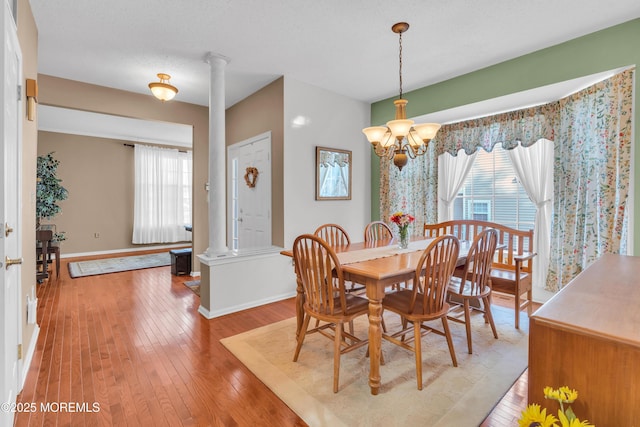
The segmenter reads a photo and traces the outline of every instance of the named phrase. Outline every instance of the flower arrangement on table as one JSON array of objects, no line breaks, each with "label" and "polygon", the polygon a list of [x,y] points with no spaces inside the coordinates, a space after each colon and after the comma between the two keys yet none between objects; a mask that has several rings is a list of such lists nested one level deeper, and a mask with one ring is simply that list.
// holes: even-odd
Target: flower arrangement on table
[{"label": "flower arrangement on table", "polygon": [[390,216],[390,221],[398,225],[400,236],[399,248],[406,249],[408,246],[409,237],[408,232],[408,227],[415,219],[415,217],[409,214],[399,211]]},{"label": "flower arrangement on table", "polygon": [[558,389],[553,389],[548,386],[544,388],[544,395],[545,399],[558,400],[560,407],[558,414],[558,418],[551,414],[547,415],[546,410],[542,408],[537,404],[531,404],[522,412],[522,416],[519,420],[519,427],[596,427],[587,421],[582,421],[577,418],[570,406],[565,409],[564,404],[571,404],[577,399],[578,395],[577,391],[566,386],[561,387]]}]

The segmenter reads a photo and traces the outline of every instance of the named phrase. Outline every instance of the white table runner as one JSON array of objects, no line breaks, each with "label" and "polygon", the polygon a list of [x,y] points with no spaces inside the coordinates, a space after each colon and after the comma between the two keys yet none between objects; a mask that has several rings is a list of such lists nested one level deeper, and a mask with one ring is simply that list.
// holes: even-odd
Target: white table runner
[{"label": "white table runner", "polygon": [[424,250],[434,239],[424,239],[422,240],[414,241],[410,242],[407,249],[399,249],[397,244],[386,246],[336,253],[341,264],[348,264],[365,261],[373,259],[388,257],[403,253],[406,253]]}]

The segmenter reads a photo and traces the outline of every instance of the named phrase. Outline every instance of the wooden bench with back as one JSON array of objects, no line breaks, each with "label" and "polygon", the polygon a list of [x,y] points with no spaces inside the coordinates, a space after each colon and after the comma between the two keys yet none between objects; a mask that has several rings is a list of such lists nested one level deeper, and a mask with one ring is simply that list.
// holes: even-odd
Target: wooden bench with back
[{"label": "wooden bench with back", "polygon": [[425,237],[435,237],[445,234],[451,234],[455,236],[461,241],[472,241],[483,229],[492,228],[498,231],[498,244],[502,249],[497,250],[491,270],[491,283],[493,291],[514,296],[515,326],[519,330],[520,311],[525,308],[530,317],[532,308],[532,263],[536,253],[533,252],[533,230],[523,231],[491,222],[474,220],[453,220],[435,224],[424,224],[424,233]]}]

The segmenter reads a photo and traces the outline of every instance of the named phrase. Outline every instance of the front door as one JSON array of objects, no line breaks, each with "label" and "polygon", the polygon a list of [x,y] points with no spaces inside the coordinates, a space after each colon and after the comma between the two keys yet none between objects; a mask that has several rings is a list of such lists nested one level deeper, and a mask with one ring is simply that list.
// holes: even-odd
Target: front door
[{"label": "front door", "polygon": [[[3,34],[3,57],[2,72],[3,76],[2,97],[3,104],[2,133],[3,137],[0,149],[0,164],[3,168],[0,177],[0,186],[2,205],[0,217],[1,224],[0,237],[0,306],[2,310],[0,317],[1,342],[0,347],[0,381],[1,403],[14,403],[20,387],[19,376],[18,344],[21,340],[20,284],[21,280],[21,228],[20,219],[21,157],[20,153],[21,123],[21,103],[18,94],[21,77],[21,59],[15,23],[6,0],[2,6]],[[13,425],[13,416],[12,411],[0,411],[0,425]]]},{"label": "front door", "polygon": [[231,223],[230,234],[231,250],[241,250],[271,247],[271,136],[269,132],[231,146],[228,150],[229,171],[230,175],[229,202],[230,213],[228,217]]}]

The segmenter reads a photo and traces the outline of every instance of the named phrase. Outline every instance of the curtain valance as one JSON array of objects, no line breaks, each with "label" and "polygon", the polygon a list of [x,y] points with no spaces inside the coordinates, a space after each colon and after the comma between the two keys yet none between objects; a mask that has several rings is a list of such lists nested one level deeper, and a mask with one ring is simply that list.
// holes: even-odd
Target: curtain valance
[{"label": "curtain valance", "polygon": [[530,146],[542,138],[554,140],[554,126],[557,122],[559,107],[558,101],[533,107],[455,123],[443,125],[432,142],[436,148],[436,157],[446,152],[455,157],[461,148],[469,155],[475,153],[479,147],[490,153],[494,146],[500,142],[505,149],[515,148],[519,143],[523,146]]}]

